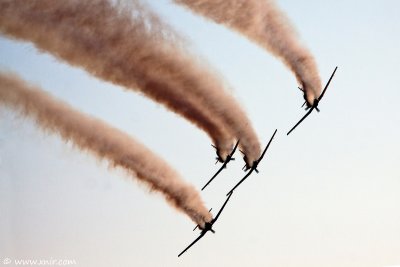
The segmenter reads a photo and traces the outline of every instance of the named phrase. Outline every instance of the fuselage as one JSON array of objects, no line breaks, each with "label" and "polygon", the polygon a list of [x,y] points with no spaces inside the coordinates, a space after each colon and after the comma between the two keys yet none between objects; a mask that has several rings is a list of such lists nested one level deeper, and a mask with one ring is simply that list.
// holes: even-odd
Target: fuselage
[{"label": "fuselage", "polygon": [[216,232],[212,229],[212,223],[210,222],[206,222],[203,229],[203,227],[201,227],[199,228],[203,231],[202,232],[206,233],[204,232],[210,231],[214,233]]},{"label": "fuselage", "polygon": [[257,160],[253,161],[253,162],[250,166],[246,161],[245,171],[246,171],[250,169],[255,169],[253,170],[257,169],[257,165],[258,167],[259,162],[260,161]]}]

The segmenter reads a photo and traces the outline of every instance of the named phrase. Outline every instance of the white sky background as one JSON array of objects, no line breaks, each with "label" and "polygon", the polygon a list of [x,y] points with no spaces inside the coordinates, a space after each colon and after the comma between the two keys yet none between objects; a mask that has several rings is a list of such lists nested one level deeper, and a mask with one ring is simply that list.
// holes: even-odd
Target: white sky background
[{"label": "white sky background", "polygon": [[[216,235],[208,234],[180,259],[176,255],[197,236],[189,219],[166,204],[158,194],[151,193],[121,171],[108,168],[107,164],[66,144],[55,135],[44,133],[29,119],[22,119],[10,110],[0,107],[0,258],[59,259],[75,259],[79,266],[245,266],[380,266],[400,264],[400,173],[398,165],[400,157],[399,65],[400,59],[400,1],[374,1],[295,1],[283,0],[278,2],[295,26],[301,38],[314,54],[324,84],[337,64],[339,69],[320,106],[321,112],[313,114],[287,138],[286,133],[304,113],[300,108],[303,102],[293,75],[277,60],[239,35],[189,12],[167,1],[150,0],[151,5],[191,43],[192,50],[209,61],[233,88],[233,93],[245,109],[264,146],[276,127],[279,131],[265,159],[260,165],[260,174],[254,175],[238,188],[215,226]],[[0,40],[0,69],[13,71],[85,113],[93,115],[130,134],[167,160],[188,181],[200,189],[217,168],[214,164],[214,153],[207,136],[185,120],[137,94],[93,78],[80,69],[72,68],[48,55],[38,52],[31,44],[16,42],[3,36]],[[233,163],[201,194],[207,205],[217,210],[225,199],[225,194],[243,175],[240,169],[244,163],[240,160]]]}]

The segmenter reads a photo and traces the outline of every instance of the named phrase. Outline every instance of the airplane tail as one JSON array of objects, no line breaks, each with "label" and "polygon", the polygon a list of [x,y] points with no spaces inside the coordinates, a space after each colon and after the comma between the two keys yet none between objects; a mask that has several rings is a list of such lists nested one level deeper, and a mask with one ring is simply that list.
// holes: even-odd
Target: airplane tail
[{"label": "airplane tail", "polygon": [[242,168],[242,170],[246,172],[249,168],[248,167],[246,163]]}]

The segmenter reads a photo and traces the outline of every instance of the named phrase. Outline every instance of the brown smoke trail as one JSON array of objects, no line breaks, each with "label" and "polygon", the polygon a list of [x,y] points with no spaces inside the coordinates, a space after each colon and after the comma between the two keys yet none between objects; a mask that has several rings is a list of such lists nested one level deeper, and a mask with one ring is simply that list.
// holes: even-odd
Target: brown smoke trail
[{"label": "brown smoke trail", "polygon": [[189,120],[208,133],[223,154],[227,154],[231,148],[233,139],[240,138],[242,148],[251,162],[260,155],[260,146],[256,135],[247,117],[235,100],[226,92],[223,82],[204,65],[183,49],[176,35],[153,14],[136,0],[130,6],[122,8],[116,7],[106,0],[90,0],[86,1],[74,0],[65,1],[39,0],[24,1],[0,0],[0,31],[16,38],[33,42],[38,48],[49,52],[73,65],[79,66],[97,77],[131,89],[138,90],[148,97],[160,103]]},{"label": "brown smoke trail", "polygon": [[16,76],[0,73],[0,103],[8,106],[19,111],[24,115],[33,118],[40,127],[51,132],[59,134],[66,141],[71,141],[79,148],[90,152],[99,158],[108,160],[113,166],[122,168],[130,174],[146,184],[153,190],[160,192],[172,206],[185,213],[197,224],[204,225],[204,222],[211,220],[211,215],[204,206],[199,194],[193,187],[183,182],[175,171],[165,162],[142,145],[131,138],[126,134],[98,120],[83,114],[73,109],[69,106],[55,99],[45,92],[25,83]]},{"label": "brown smoke trail", "polygon": [[303,46],[299,42],[295,33],[290,25],[289,21],[272,0],[173,0],[177,3],[186,6],[195,12],[211,19],[218,23],[223,24],[241,33],[268,50],[283,61],[296,76],[297,80],[305,91],[308,103],[312,104],[315,98],[319,96],[321,92],[321,83],[317,67],[314,59],[310,52]]}]

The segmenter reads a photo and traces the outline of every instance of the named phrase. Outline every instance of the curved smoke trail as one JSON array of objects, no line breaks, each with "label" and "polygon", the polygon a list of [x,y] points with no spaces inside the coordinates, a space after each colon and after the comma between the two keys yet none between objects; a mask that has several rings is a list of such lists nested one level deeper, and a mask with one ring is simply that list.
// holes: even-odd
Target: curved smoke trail
[{"label": "curved smoke trail", "polygon": [[152,190],[160,192],[170,204],[186,214],[197,224],[202,225],[212,219],[211,215],[205,207],[197,191],[191,186],[183,182],[177,173],[165,162],[145,147],[131,138],[126,134],[98,120],[78,112],[62,102],[56,100],[48,94],[24,82],[15,76],[0,73],[0,102],[20,112],[25,116],[33,118],[38,125],[44,129],[57,134],[66,141],[71,141],[79,148],[90,152],[99,158],[108,160],[113,166],[122,168],[130,174],[149,186]]},{"label": "curved smoke trail", "polygon": [[304,89],[306,101],[311,105],[321,92],[321,83],[318,70],[314,59],[310,51],[301,45],[287,18],[279,9],[272,0],[173,0],[177,3],[186,6],[195,12],[211,19],[218,23],[223,24],[241,33],[268,50],[283,61],[295,75],[302,88]]},{"label": "curved smoke trail", "polygon": [[26,1],[0,0],[0,31],[16,38],[33,42],[39,49],[47,51],[73,65],[82,67],[90,73],[100,78],[134,90],[138,90],[148,97],[160,103],[189,120],[206,132],[224,155],[230,152],[233,139],[240,139],[243,151],[251,162],[260,155],[260,144],[248,118],[235,100],[226,92],[224,83],[203,64],[195,60],[193,56],[183,49],[176,35],[152,13],[136,0],[130,6],[122,8],[112,5],[108,0],[93,0],[87,1],[71,0],[67,1],[37,0]]}]

